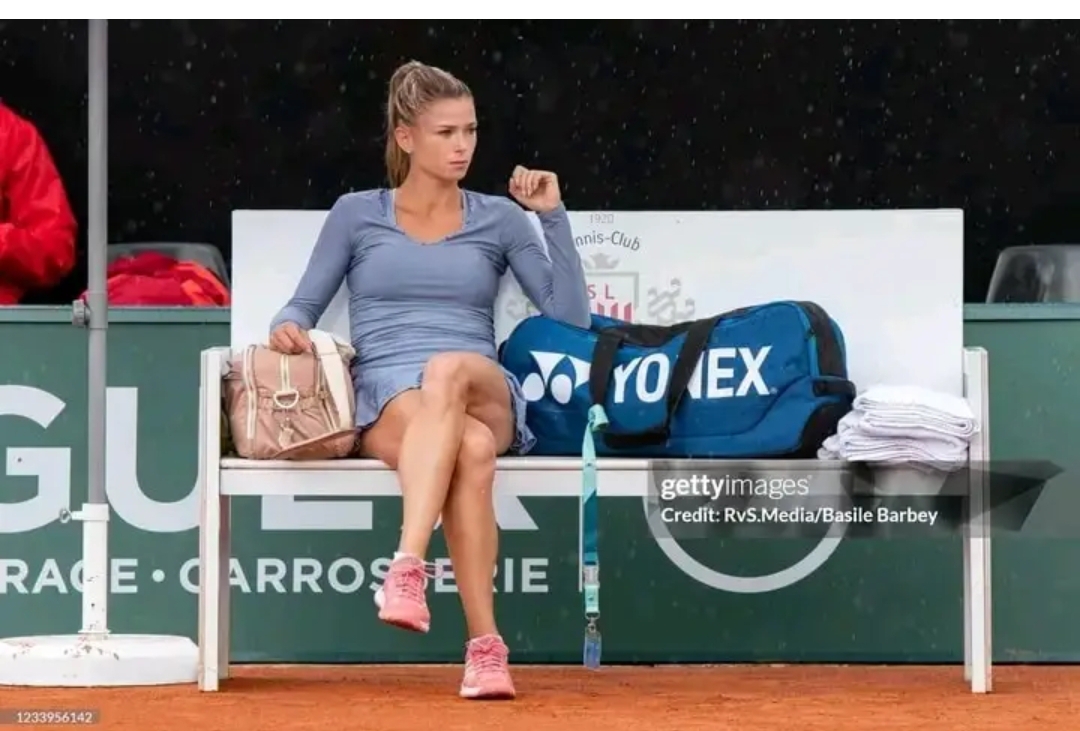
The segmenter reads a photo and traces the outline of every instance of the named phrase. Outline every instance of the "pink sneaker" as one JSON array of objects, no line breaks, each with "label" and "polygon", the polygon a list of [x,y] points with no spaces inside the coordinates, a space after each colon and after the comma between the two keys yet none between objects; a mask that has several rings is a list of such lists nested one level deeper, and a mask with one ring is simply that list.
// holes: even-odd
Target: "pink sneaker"
[{"label": "pink sneaker", "polygon": [[427,634],[430,628],[430,614],[426,601],[425,593],[429,577],[435,578],[433,568],[417,558],[410,556],[403,556],[392,561],[382,586],[375,592],[374,600],[379,610],[378,616],[380,620],[400,628]]},{"label": "pink sneaker", "polygon": [[471,640],[467,645],[464,676],[460,690],[460,696],[468,699],[491,700],[515,698],[516,693],[508,668],[508,648],[499,635],[487,635]]}]

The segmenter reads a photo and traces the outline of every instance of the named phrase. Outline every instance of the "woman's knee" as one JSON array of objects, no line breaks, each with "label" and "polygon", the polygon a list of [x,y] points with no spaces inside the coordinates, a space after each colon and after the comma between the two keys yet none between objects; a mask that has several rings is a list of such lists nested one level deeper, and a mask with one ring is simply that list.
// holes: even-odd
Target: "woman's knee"
[{"label": "woman's knee", "polygon": [[498,452],[498,442],[489,427],[471,418],[463,432],[458,454],[456,468],[461,475],[467,475],[471,481],[477,481],[489,488],[494,477]]},{"label": "woman's knee", "polygon": [[464,406],[467,402],[469,387],[469,376],[468,363],[465,354],[453,353],[444,353],[433,356],[427,363],[424,369],[421,387],[422,392],[429,398],[435,398],[442,402],[458,404]]}]

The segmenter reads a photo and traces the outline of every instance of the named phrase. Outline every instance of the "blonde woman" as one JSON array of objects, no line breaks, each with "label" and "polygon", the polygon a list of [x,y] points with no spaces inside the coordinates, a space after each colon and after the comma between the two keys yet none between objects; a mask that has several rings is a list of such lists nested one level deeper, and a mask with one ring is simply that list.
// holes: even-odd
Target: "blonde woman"
[{"label": "blonde woman", "polygon": [[549,254],[521,207],[508,199],[461,189],[477,144],[477,120],[471,92],[463,82],[443,70],[412,61],[399,68],[391,77],[387,115],[386,161],[390,187],[343,195],[332,207],[296,292],[272,322],[271,346],[287,353],[310,348],[305,331],[314,327],[343,281],[348,284],[351,340],[358,353],[353,372],[361,450],[397,471],[403,494],[403,529],[387,577],[374,597],[384,623],[426,633],[431,623],[425,594],[430,570],[424,556],[440,514],[469,631],[461,696],[475,699],[514,698],[515,691],[508,668],[508,650],[495,624],[493,579],[499,542],[491,495],[497,455],[528,452],[535,440],[525,423],[525,402],[520,383],[497,363],[493,308],[502,275],[509,268],[531,301],[542,314],[585,328],[591,321],[584,276],[555,173],[514,167],[508,192],[520,205],[539,214]]}]

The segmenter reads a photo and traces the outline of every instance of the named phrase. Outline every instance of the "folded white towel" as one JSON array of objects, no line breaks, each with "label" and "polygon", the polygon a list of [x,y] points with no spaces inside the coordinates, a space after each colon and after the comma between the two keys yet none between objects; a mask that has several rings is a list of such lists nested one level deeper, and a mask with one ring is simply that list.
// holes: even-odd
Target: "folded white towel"
[{"label": "folded white towel", "polygon": [[967,454],[966,446],[925,440],[899,441],[844,441],[837,434],[825,440],[818,453],[819,460],[840,460],[854,462],[869,462],[887,464],[907,464],[917,467],[930,467],[936,470],[949,472],[959,468],[966,464]]},{"label": "folded white towel", "polygon": [[968,439],[978,432],[979,426],[974,419],[965,420],[943,415],[939,412],[909,408],[904,410],[894,409],[879,409],[872,408],[858,411],[862,418],[862,427],[869,431],[876,430],[880,433],[910,433],[916,429],[919,433],[942,434]]},{"label": "folded white towel", "polygon": [[917,386],[883,385],[875,385],[868,388],[858,395],[853,405],[857,408],[865,408],[872,405],[887,408],[894,406],[910,406],[924,408],[966,419],[973,418],[969,403],[963,398]]},{"label": "folded white towel", "polygon": [[853,409],[861,414],[868,426],[887,429],[896,428],[916,428],[968,438],[978,432],[979,427],[967,401],[962,398],[913,386],[878,385],[869,388],[857,396],[853,404]]},{"label": "folded white towel", "polygon": [[970,440],[980,429],[968,403],[964,399],[914,386],[876,385],[865,390],[855,399],[852,410],[840,421],[836,434],[825,441],[818,453],[820,459],[884,463],[891,464],[906,463],[912,466],[929,466],[938,470],[950,471],[965,465]]},{"label": "folded white towel", "polygon": [[838,424],[837,432],[842,438],[891,442],[896,441],[907,442],[928,440],[932,442],[942,442],[955,445],[960,450],[966,449],[971,437],[970,433],[958,434],[953,431],[937,429],[930,425],[920,424],[905,426],[894,424],[875,422],[870,419],[870,415],[855,411],[851,411]]},{"label": "folded white towel", "polygon": [[965,459],[967,452],[967,444],[955,441],[928,439],[910,440],[886,440],[863,437],[857,434],[836,436],[840,452],[847,459],[859,457],[865,460],[878,458],[872,455],[895,455],[896,459],[908,458],[923,461],[939,461],[948,462]]}]

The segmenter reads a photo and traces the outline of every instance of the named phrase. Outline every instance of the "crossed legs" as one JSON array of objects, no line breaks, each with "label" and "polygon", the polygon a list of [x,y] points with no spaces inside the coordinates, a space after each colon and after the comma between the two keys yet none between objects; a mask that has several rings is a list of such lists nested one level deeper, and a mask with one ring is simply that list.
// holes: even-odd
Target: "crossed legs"
[{"label": "crossed legs", "polygon": [[494,578],[498,541],[492,494],[496,456],[508,450],[514,437],[515,421],[504,373],[493,361],[472,353],[444,353],[431,358],[425,369],[420,389],[401,393],[386,406],[375,425],[365,432],[360,445],[366,454],[381,460],[397,471],[403,494],[403,525],[399,546],[386,581],[390,584],[376,596],[384,621],[412,630],[427,632],[430,620],[424,596],[424,558],[440,513],[471,641],[462,693],[471,697],[513,696],[507,673],[504,684],[487,684],[502,692],[482,693],[474,688],[468,692],[469,660],[475,649],[491,649],[501,656],[505,674],[505,648],[498,636],[494,614]]}]

